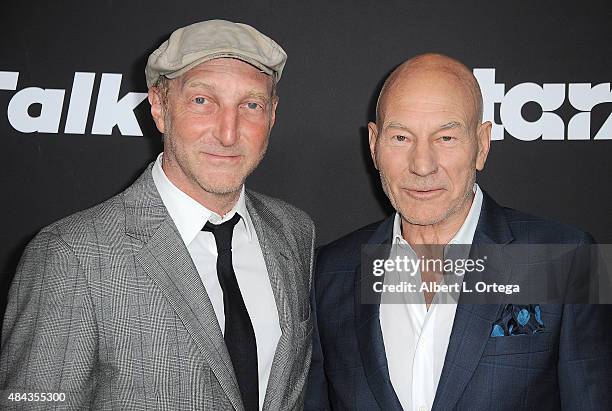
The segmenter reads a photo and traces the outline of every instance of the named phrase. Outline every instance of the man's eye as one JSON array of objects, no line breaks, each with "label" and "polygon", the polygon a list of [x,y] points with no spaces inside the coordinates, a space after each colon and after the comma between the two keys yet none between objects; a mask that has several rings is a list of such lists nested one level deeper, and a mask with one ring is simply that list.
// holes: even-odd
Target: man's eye
[{"label": "man's eye", "polygon": [[194,100],[195,103],[201,105],[201,104],[205,104],[206,102],[206,98],[202,97],[196,97]]},{"label": "man's eye", "polygon": [[253,109],[253,110],[258,108],[260,106],[256,103],[254,102],[250,102],[246,104],[249,109]]},{"label": "man's eye", "polygon": [[398,141],[401,142],[402,142],[406,140],[406,136],[401,135],[397,135],[392,138]]},{"label": "man's eye", "polygon": [[449,136],[443,136],[442,135],[441,140],[445,142],[449,142],[453,140],[453,137]]}]

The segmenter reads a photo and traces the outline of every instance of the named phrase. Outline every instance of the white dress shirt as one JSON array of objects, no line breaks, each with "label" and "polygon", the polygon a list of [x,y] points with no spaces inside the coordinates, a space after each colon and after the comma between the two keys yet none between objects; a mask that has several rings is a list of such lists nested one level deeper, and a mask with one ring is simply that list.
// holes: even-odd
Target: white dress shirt
[{"label": "white dress shirt", "polygon": [[222,332],[224,332],[225,324],[223,294],[216,272],[217,249],[213,233],[200,231],[208,221],[216,225],[229,220],[237,213],[242,217],[234,228],[232,240],[232,261],[238,284],[253,326],[257,345],[259,390],[259,407],[262,408],[274,354],[281,334],[278,313],[266,266],[256,233],[245,203],[244,185],[237,203],[224,217],[214,213],[180,190],[166,176],[162,168],[162,153],[158,157],[152,169],[154,183],[169,214],[175,224],[201,278],[212,305]]},{"label": "white dress shirt", "polygon": [[[457,305],[452,303],[436,304],[435,297],[428,310],[423,296],[420,292],[421,304],[400,304],[396,303],[380,304],[380,320],[391,383],[404,410],[409,411],[423,411],[431,409],[435,397],[447,350]],[[483,194],[476,183],[474,189],[475,196],[466,219],[449,244],[472,244],[481,209]],[[393,244],[407,246],[412,250],[401,234],[401,217],[396,212],[393,230]]]}]

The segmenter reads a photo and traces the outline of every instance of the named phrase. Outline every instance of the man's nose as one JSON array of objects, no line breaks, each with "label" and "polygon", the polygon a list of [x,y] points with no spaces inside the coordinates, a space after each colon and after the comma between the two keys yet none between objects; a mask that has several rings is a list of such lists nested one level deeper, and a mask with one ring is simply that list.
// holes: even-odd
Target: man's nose
[{"label": "man's nose", "polygon": [[410,161],[409,168],[412,173],[421,176],[426,176],[437,172],[438,167],[436,154],[430,142],[426,140],[421,140],[416,143],[412,151]]},{"label": "man's nose", "polygon": [[219,113],[217,118],[216,137],[223,146],[231,146],[235,144],[238,138],[238,113],[236,108],[224,108]]}]

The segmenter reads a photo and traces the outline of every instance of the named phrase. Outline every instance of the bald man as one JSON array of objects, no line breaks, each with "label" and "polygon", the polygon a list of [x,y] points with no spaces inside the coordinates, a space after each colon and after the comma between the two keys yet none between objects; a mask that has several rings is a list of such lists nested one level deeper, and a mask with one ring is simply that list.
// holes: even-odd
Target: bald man
[{"label": "bald man", "polygon": [[[607,326],[611,312],[609,307],[565,304],[510,303],[495,300],[490,304],[475,304],[461,288],[447,292],[429,285],[465,286],[480,276],[470,271],[462,279],[457,270],[447,273],[421,267],[406,277],[395,277],[401,269],[386,267],[376,273],[376,261],[390,262],[400,255],[431,258],[458,253],[469,258],[479,246],[490,245],[502,255],[511,250],[510,245],[526,245],[559,244],[569,249],[560,265],[543,258],[536,269],[566,278],[571,267],[577,267],[578,249],[593,242],[590,235],[575,228],[528,215],[499,205],[476,184],[476,172],[483,170],[490,147],[491,122],[482,122],[482,95],[472,72],[458,61],[442,55],[428,54],[410,59],[397,68],[384,83],[377,105],[376,123],[368,123],[371,156],[385,192],[396,212],[390,217],[349,234],[318,250],[315,270],[313,303],[314,331],[313,354],[305,409],[398,410],[426,410],[611,409],[612,338]],[[482,278],[500,282],[511,271],[513,280],[522,281],[534,267],[497,257],[497,265],[485,263]],[[396,279],[410,278],[415,288],[392,288]],[[369,259],[370,248],[377,247],[387,261]],[[450,244],[464,244],[454,249],[444,247]]]}]

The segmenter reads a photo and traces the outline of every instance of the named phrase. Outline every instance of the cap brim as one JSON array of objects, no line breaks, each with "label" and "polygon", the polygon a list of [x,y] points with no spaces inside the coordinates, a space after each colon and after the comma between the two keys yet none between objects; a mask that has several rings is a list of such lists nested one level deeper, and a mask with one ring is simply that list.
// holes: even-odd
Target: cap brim
[{"label": "cap brim", "polygon": [[234,58],[245,62],[255,67],[265,74],[273,76],[276,82],[275,72],[262,64],[255,59],[242,53],[239,53],[231,51],[224,51],[222,52],[218,52],[198,58],[189,64],[179,70],[167,73],[159,73],[170,79],[173,79],[179,77],[198,65],[211,60],[221,58]]}]

